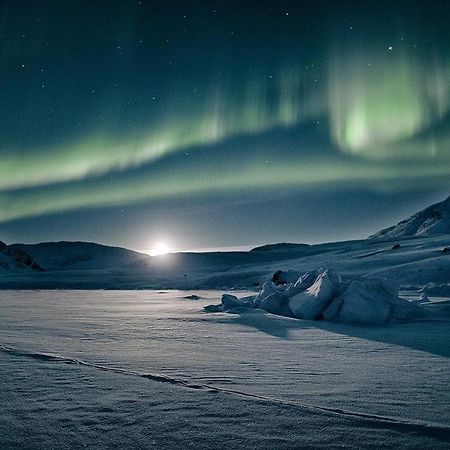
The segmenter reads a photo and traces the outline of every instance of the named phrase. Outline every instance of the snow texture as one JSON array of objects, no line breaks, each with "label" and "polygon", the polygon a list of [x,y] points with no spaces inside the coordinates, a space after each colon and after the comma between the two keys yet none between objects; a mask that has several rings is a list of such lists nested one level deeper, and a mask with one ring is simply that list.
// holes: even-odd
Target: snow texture
[{"label": "snow texture", "polygon": [[[215,291],[43,291],[2,291],[0,295],[0,392],[1,399],[0,448],[33,449],[113,448],[202,449],[299,449],[360,448],[448,449],[450,445],[449,389],[450,355],[450,323],[448,315],[440,321],[391,324],[383,327],[364,327],[319,321],[296,320],[270,314],[260,309],[240,308],[236,313],[204,314],[202,306],[219,301],[220,293]],[[249,297],[249,293],[235,292],[237,298]],[[429,310],[439,306],[432,300]],[[186,298],[194,295],[200,298],[192,301]]]}]

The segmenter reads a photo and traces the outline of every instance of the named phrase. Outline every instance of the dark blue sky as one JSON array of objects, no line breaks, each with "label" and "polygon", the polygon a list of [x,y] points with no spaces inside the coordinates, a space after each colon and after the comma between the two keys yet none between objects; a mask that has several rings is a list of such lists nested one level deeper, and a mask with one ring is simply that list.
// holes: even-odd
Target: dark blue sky
[{"label": "dark blue sky", "polygon": [[450,168],[450,4],[446,1],[243,1],[239,2],[139,1],[82,1],[62,2],[38,1],[4,1],[0,3],[0,239],[7,241],[89,240],[143,250],[164,239],[173,250],[234,247],[281,241],[316,242],[363,237],[449,194]]}]

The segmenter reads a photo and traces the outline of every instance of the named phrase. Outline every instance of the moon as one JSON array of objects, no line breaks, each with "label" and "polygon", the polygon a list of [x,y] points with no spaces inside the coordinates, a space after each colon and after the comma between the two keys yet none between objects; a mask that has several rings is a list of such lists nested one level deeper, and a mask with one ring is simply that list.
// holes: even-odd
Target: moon
[{"label": "moon", "polygon": [[147,253],[151,256],[159,256],[168,254],[170,251],[170,249],[166,242],[157,242],[154,247],[147,251]]}]

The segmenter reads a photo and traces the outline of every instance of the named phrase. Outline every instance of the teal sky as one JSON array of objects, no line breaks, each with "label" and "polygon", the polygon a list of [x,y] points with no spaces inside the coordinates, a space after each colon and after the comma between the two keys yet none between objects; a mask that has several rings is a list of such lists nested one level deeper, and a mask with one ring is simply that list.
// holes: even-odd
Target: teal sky
[{"label": "teal sky", "polygon": [[450,3],[446,1],[209,1],[83,1],[63,2],[37,1],[4,1],[0,3],[0,239],[7,241],[89,240],[144,250],[163,240],[174,250],[234,247],[280,241],[313,242],[363,237],[449,194],[450,181]]}]

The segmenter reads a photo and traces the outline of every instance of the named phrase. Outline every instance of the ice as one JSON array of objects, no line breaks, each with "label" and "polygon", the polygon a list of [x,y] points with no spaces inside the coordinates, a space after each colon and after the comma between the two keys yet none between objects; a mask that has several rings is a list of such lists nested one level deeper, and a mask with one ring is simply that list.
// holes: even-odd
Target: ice
[{"label": "ice", "polygon": [[283,292],[274,292],[259,300],[258,307],[266,311],[271,313],[283,315],[288,298]]},{"label": "ice", "polygon": [[[323,316],[325,320],[349,323],[376,325],[386,324],[390,320],[393,313],[394,305],[398,305],[398,297],[394,292],[390,292],[386,287],[384,283],[379,280],[355,280],[349,284],[341,295],[334,299],[330,306],[324,311]],[[408,302],[404,301],[400,303],[406,307],[410,306]]]},{"label": "ice", "polygon": [[[345,283],[339,275],[327,269],[306,272],[294,282],[287,284],[278,272],[272,278],[278,282],[266,281],[258,295],[241,298],[228,294],[222,296],[221,304],[216,307],[210,306],[206,311],[215,312],[231,310],[235,308],[258,308],[274,314],[308,320],[322,320],[352,324],[377,325],[383,325],[394,322],[402,322],[437,318],[430,312],[420,307],[419,302],[411,302],[400,298],[398,294],[398,286],[391,282],[381,279],[360,277]],[[425,298],[421,298],[420,305],[427,302]]]},{"label": "ice", "polygon": [[295,295],[289,299],[289,307],[295,317],[302,319],[314,320],[319,318],[325,309],[331,302],[334,296],[339,289],[341,284],[341,278],[328,270],[326,270],[318,276],[313,284],[306,290]]}]

